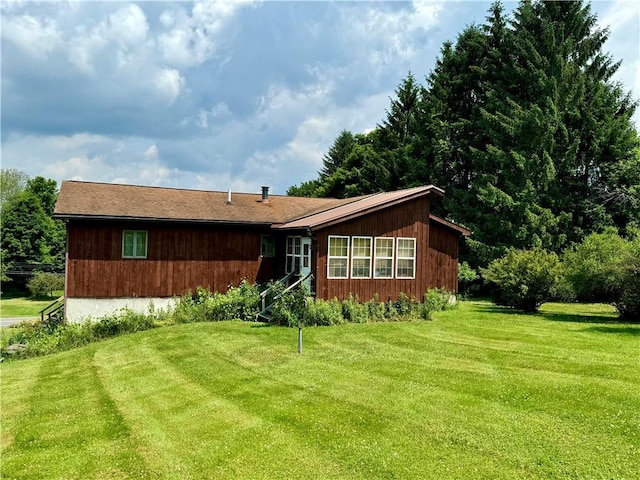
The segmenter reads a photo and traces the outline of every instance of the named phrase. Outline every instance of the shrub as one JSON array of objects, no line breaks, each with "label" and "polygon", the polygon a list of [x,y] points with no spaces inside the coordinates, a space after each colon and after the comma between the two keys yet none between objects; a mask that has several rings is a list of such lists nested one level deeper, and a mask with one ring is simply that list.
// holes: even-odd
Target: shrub
[{"label": "shrub", "polygon": [[153,315],[147,315],[124,309],[117,313],[94,320],[89,319],[83,322],[75,323],[60,324],[54,327],[39,322],[31,324],[25,323],[19,331],[9,337],[6,343],[8,345],[19,343],[27,347],[11,355],[5,355],[6,351],[2,351],[3,357],[12,358],[25,358],[45,355],[78,347],[94,342],[100,339],[112,337],[126,333],[131,333],[149,329],[155,326]]},{"label": "shrub", "polygon": [[30,279],[27,284],[27,285],[32,297],[53,297],[53,291],[64,289],[64,275],[48,272],[36,272]]},{"label": "shrub", "polygon": [[467,295],[478,288],[477,281],[478,283],[479,277],[477,271],[470,267],[466,261],[458,265],[458,280],[459,290],[462,295]]},{"label": "shrub", "polygon": [[277,294],[273,302],[273,307],[271,323],[284,326],[300,326],[304,324],[305,312],[307,305],[307,298],[309,295],[308,289],[303,286],[285,292],[283,286],[280,293]]},{"label": "shrub", "polygon": [[410,297],[403,292],[399,293],[398,300],[394,303],[397,315],[402,317],[411,316],[415,314],[418,308],[419,304],[415,298],[416,297]]},{"label": "shrub", "polygon": [[640,320],[640,232],[636,231],[632,233],[631,239],[627,240],[619,236],[617,230],[613,228],[608,228],[604,232],[591,234],[584,239],[582,243],[564,251],[563,262],[567,279],[572,285],[578,299],[582,301],[594,301],[610,303],[614,305],[622,318]]},{"label": "shrub", "polygon": [[95,338],[108,338],[127,333],[131,333],[150,329],[155,326],[154,319],[152,316],[141,313],[135,312],[129,309],[125,308],[112,315],[105,316],[90,322],[92,332]]},{"label": "shrub", "polygon": [[303,324],[306,326],[329,326],[344,323],[345,320],[342,313],[342,305],[335,297],[331,300],[327,301],[320,299],[307,300],[303,315]]},{"label": "shrub", "polygon": [[510,306],[529,312],[535,312],[541,304],[554,298],[557,286],[562,276],[562,270],[560,262],[556,254],[547,252],[539,248],[535,248],[531,250],[519,250],[511,249],[502,257],[492,262],[487,269],[482,269],[483,278],[494,287],[494,303]]},{"label": "shrub", "polygon": [[172,316],[175,323],[182,323],[204,321],[219,321],[235,319],[246,321],[255,321],[256,316],[259,312],[259,294],[257,286],[243,280],[238,287],[230,287],[226,293],[213,293],[202,287],[197,288],[195,295],[189,292],[180,299]]},{"label": "shrub", "polygon": [[381,322],[387,320],[386,313],[386,304],[380,301],[377,295],[372,299],[365,303],[368,313],[369,320],[373,322]]},{"label": "shrub", "polygon": [[366,323],[369,318],[369,312],[367,306],[359,302],[358,298],[353,296],[350,293],[349,297],[342,302],[342,314],[346,322],[351,323]]},{"label": "shrub", "polygon": [[425,299],[422,306],[421,315],[423,319],[431,319],[431,312],[442,311],[456,308],[457,303],[455,294],[442,289],[434,288],[436,289],[428,289],[425,295]]}]

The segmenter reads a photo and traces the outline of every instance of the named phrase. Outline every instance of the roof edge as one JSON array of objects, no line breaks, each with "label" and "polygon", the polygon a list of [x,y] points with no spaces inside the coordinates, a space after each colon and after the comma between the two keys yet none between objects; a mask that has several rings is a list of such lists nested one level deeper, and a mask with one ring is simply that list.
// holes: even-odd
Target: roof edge
[{"label": "roof edge", "polygon": [[453,230],[459,233],[464,236],[469,236],[473,233],[470,230],[455,223],[433,214],[429,214],[429,219],[443,226]]},{"label": "roof edge", "polygon": [[[421,187],[416,187],[406,190],[414,190],[398,198],[369,207],[337,218],[301,226],[290,227],[289,224],[297,223],[306,218],[310,218],[322,212],[318,212],[291,220],[273,228],[284,229],[292,228],[295,229],[308,228],[312,230],[317,230],[328,227],[384,209],[424,196],[428,196],[434,194],[439,197],[444,196],[444,190],[433,185],[428,185]],[[327,209],[325,212],[335,209],[341,208],[342,206],[351,205],[360,201],[378,196],[384,195],[391,192],[381,192],[375,194],[359,197],[353,197],[358,200],[340,206]]]},{"label": "roof edge", "polygon": [[269,222],[235,221],[202,219],[178,219],[171,217],[145,217],[117,216],[76,214],[54,214],[53,217],[59,220],[65,221],[74,220],[101,220],[105,221],[140,222],[155,222],[178,223],[204,224],[217,225],[235,225],[258,226],[271,227],[273,223]]}]

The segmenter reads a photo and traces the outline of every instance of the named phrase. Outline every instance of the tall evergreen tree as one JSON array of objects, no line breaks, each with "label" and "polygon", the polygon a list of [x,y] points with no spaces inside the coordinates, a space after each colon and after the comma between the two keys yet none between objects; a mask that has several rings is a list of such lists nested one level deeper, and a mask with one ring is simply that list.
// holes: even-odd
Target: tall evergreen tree
[{"label": "tall evergreen tree", "polygon": [[351,153],[356,143],[355,139],[352,133],[344,129],[338,136],[323,159],[323,167],[319,173],[321,179],[329,177],[345,164],[347,158]]},{"label": "tall evergreen tree", "polygon": [[509,247],[527,248],[538,246],[557,251],[593,232],[612,224],[621,229],[638,221],[640,206],[639,142],[632,120],[637,103],[612,79],[620,64],[602,51],[609,34],[608,29],[599,29],[588,4],[581,1],[562,2],[522,0],[509,20],[499,0],[491,5],[484,25],[467,27],[454,42],[446,42],[424,87],[418,85],[411,74],[401,82],[382,125],[368,135],[355,135],[356,146],[333,172],[317,180],[316,196],[347,196],[432,182],[448,191],[443,201],[436,205],[439,213],[466,225],[474,232],[464,253],[472,265],[486,265]]}]

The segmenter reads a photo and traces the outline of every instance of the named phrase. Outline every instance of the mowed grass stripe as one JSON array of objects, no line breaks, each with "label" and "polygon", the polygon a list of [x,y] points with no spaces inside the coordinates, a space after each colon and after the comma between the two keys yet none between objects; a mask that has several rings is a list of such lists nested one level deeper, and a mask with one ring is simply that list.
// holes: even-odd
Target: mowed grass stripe
[{"label": "mowed grass stripe", "polygon": [[[279,361],[266,360],[271,367],[259,373],[239,371],[240,383],[225,377],[216,386],[216,391],[266,419],[266,424],[281,424],[293,439],[300,437],[307,439],[299,445],[300,451],[321,447],[334,462],[340,462],[345,471],[338,478],[359,478],[372,475],[378,478],[391,478],[424,477],[425,471],[423,444],[430,441],[430,434],[416,434],[421,418],[416,425],[388,412],[389,403],[379,401],[397,393],[391,380],[342,367],[338,368],[329,363],[317,364],[310,347],[307,356],[297,357],[291,347],[288,353],[281,355]],[[206,362],[199,358],[191,358],[185,363],[178,354],[172,360],[201,383],[212,384],[207,376]],[[217,360],[221,357],[229,364],[244,365],[243,356],[254,357],[250,350],[234,351],[232,339],[231,345],[218,344],[216,353],[209,352],[208,357]],[[332,379],[332,385],[314,385],[310,378],[318,373]],[[309,478],[327,478],[328,472],[319,470],[312,473]],[[458,455],[468,458],[474,456],[461,448]],[[282,329],[271,329],[270,333],[282,333]],[[167,346],[161,350],[167,352],[171,349]],[[216,329],[230,326],[215,325]],[[226,366],[223,371],[229,371],[231,367]]]},{"label": "mowed grass stripe", "polygon": [[[142,458],[138,456],[125,423],[98,380],[92,361],[93,347],[22,363],[29,366],[20,373],[32,378],[31,386],[15,395],[8,393],[5,387],[10,383],[12,390],[16,384],[11,380],[17,370],[7,374],[3,371],[3,428],[7,427],[4,420],[13,418],[14,423],[10,428],[16,433],[13,442],[5,448],[3,444],[2,467],[2,478],[56,479],[111,478],[147,478]],[[18,404],[23,405],[11,411],[5,411],[5,407]],[[8,406],[4,401],[8,396],[11,400]]]},{"label": "mowed grass stripe", "polygon": [[[329,376],[337,388],[332,391],[329,405],[344,403],[341,404],[343,412],[346,413],[346,419],[343,419],[339,412],[329,411],[328,419],[337,418],[340,420],[340,425],[349,425],[351,420],[363,416],[367,418],[376,418],[381,412],[371,411],[371,406],[379,406],[378,411],[384,412],[389,406],[384,402],[375,401],[384,397],[381,393],[381,389],[386,383],[381,381],[380,376],[362,374],[365,370],[354,371],[353,366],[346,368],[342,365],[336,367],[330,362],[323,363],[322,365],[314,365],[306,371],[300,372],[296,372],[296,363],[304,365],[305,361],[301,360],[298,362],[291,363],[291,354],[287,357],[283,357],[280,362],[267,361],[267,364],[272,365],[275,363],[279,365],[275,370],[283,369],[290,373],[287,377],[289,381],[284,389],[281,384],[282,382],[274,372],[272,367],[262,372],[262,378],[266,380],[268,385],[278,385],[274,389],[281,393],[281,397],[285,398],[292,405],[296,405],[296,408],[304,404],[304,399],[288,398],[293,396],[289,394],[282,395],[283,392],[288,392],[292,390],[295,392],[306,392],[314,396],[318,404],[325,405],[324,409],[327,409],[323,393],[312,392],[314,387],[315,382],[307,380],[322,371],[320,377]],[[395,383],[402,375],[402,371],[394,365],[388,363],[390,358],[394,357],[395,353],[389,354],[388,350],[378,346],[371,348],[362,345],[366,343],[372,344],[372,340],[368,336],[373,332],[369,331],[363,340],[361,335],[357,345],[352,345],[346,350],[359,353],[348,356],[352,361],[354,357],[362,356],[363,352],[376,350],[382,352],[386,352],[383,358],[375,357],[371,367],[363,367],[369,372],[376,368],[384,368],[386,365],[395,378]],[[450,407],[449,402],[456,402],[459,404],[473,404],[479,402],[473,393],[467,391],[470,384],[478,379],[470,377],[463,380],[461,391],[454,392],[454,397],[444,402],[442,408],[445,410]],[[242,356],[248,353],[251,358],[250,350],[245,348],[241,354],[233,350],[233,345],[224,345],[226,352],[222,355],[228,358],[238,357],[238,363],[242,363]],[[245,387],[242,389],[244,394],[253,391],[257,392],[262,391],[264,392],[265,401],[270,397],[271,391],[262,389],[258,384],[247,383],[248,378],[245,378]],[[314,417],[313,413],[307,414],[308,422],[301,422],[300,430],[308,432],[313,432],[313,423]],[[356,398],[360,400],[364,400],[365,404],[357,404],[355,409],[345,408],[343,396],[349,399]],[[350,329],[346,327],[340,327],[339,333],[342,341],[341,350],[345,351],[345,331]],[[451,379],[448,379],[449,384],[441,389],[436,395],[436,398],[446,398],[448,396],[441,394],[451,388]],[[328,332],[328,329],[307,329],[306,338],[312,337],[315,333]],[[401,391],[394,390],[391,394],[395,399],[400,398],[405,398],[409,396]],[[387,425],[395,422],[391,421],[376,428],[376,434],[380,431],[388,431]],[[304,359],[314,355],[314,351],[310,346],[306,351]],[[293,419],[283,414],[283,419],[291,423],[295,424],[297,419]],[[193,365],[187,365],[186,370],[192,373],[198,369]],[[339,380],[341,376],[340,372],[344,372],[346,381],[342,384]],[[480,405],[478,409],[479,416],[482,417],[482,409],[487,408]],[[412,424],[408,424],[408,430],[416,430]],[[297,384],[291,384],[291,378],[296,378]],[[233,401],[242,401],[240,394]],[[230,391],[229,386],[222,388],[222,391]],[[377,328],[379,326],[367,326],[369,330]],[[502,449],[508,449],[509,443],[502,446]],[[423,384],[424,379],[419,379],[416,383]],[[340,436],[345,437],[345,432],[339,431]],[[378,328],[386,329],[389,325],[383,325]],[[442,376],[433,374],[434,378],[438,379]],[[179,363],[179,357],[177,356],[173,360]],[[413,359],[409,359],[408,365],[412,365]],[[372,464],[375,468],[377,464],[374,459]],[[401,420],[406,424],[408,420],[405,418]],[[196,359],[191,359],[198,363],[203,363]],[[546,413],[543,412],[539,414],[544,417]],[[359,382],[354,382],[354,379],[359,379]],[[467,402],[464,397],[470,397]],[[488,389],[494,388],[489,384]],[[512,408],[507,404],[506,409]],[[369,354],[364,354],[367,359]],[[471,455],[466,450],[466,455]],[[371,430],[371,426],[368,426],[368,430]],[[368,405],[366,401],[372,402]],[[217,356],[221,352],[216,352]],[[358,431],[357,427],[353,431]],[[310,342],[313,343],[313,337]],[[508,395],[504,398],[510,398]],[[270,408],[273,409],[273,403]],[[456,379],[454,376],[454,384]],[[517,395],[513,397],[517,399]],[[521,404],[518,408],[522,408]]]},{"label": "mowed grass stripe", "polygon": [[[121,435],[129,441],[116,447],[135,450],[140,459],[119,469],[136,473],[134,462],[143,465],[151,478],[461,478],[636,478],[640,439],[640,381],[638,372],[640,325],[612,324],[606,314],[584,315],[607,323],[591,323],[562,311],[563,305],[544,313],[555,317],[514,315],[510,310],[502,314],[484,302],[463,303],[458,311],[441,313],[433,322],[357,325],[304,329],[304,355],[296,355],[296,330],[234,322],[184,325],[145,332],[90,346],[95,349],[95,381],[102,385],[127,429]],[[43,430],[76,428],[77,414],[64,423],[54,422]],[[78,463],[70,462],[67,478],[80,478]],[[84,478],[101,478],[101,470],[83,469]],[[24,361],[2,367],[13,374]],[[70,381],[66,375],[54,372],[58,382]]]},{"label": "mowed grass stripe", "polygon": [[[261,465],[261,478],[299,478],[310,472],[322,472],[325,476],[344,477],[344,473],[332,463],[330,458],[311,448],[301,449],[304,439],[293,436],[278,424],[265,424],[259,413],[242,408],[242,402],[232,402],[219,393],[224,386],[216,381],[216,371],[222,371],[225,378],[234,378],[234,372],[227,359],[219,359],[212,355],[198,357],[206,366],[207,376],[205,382],[195,382],[178,368],[179,362],[170,361],[161,353],[165,350],[146,342],[133,347],[137,353],[133,357],[130,350],[112,348],[104,349],[96,359],[100,366],[100,375],[130,427],[139,449],[152,471],[167,478],[195,478],[194,471],[205,472],[208,478],[255,478],[254,465]],[[271,461],[273,451],[280,452],[275,462]],[[244,382],[248,379],[244,368],[240,368]],[[219,370],[216,366],[217,362],[224,364]],[[298,463],[288,460],[297,457]]]}]

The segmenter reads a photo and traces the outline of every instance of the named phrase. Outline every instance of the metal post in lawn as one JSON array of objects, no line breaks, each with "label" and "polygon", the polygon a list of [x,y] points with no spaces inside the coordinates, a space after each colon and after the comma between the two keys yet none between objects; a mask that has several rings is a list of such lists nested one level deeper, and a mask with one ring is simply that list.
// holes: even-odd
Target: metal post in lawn
[{"label": "metal post in lawn", "polygon": [[302,352],[302,327],[299,323],[298,325],[298,354],[301,354]]}]

